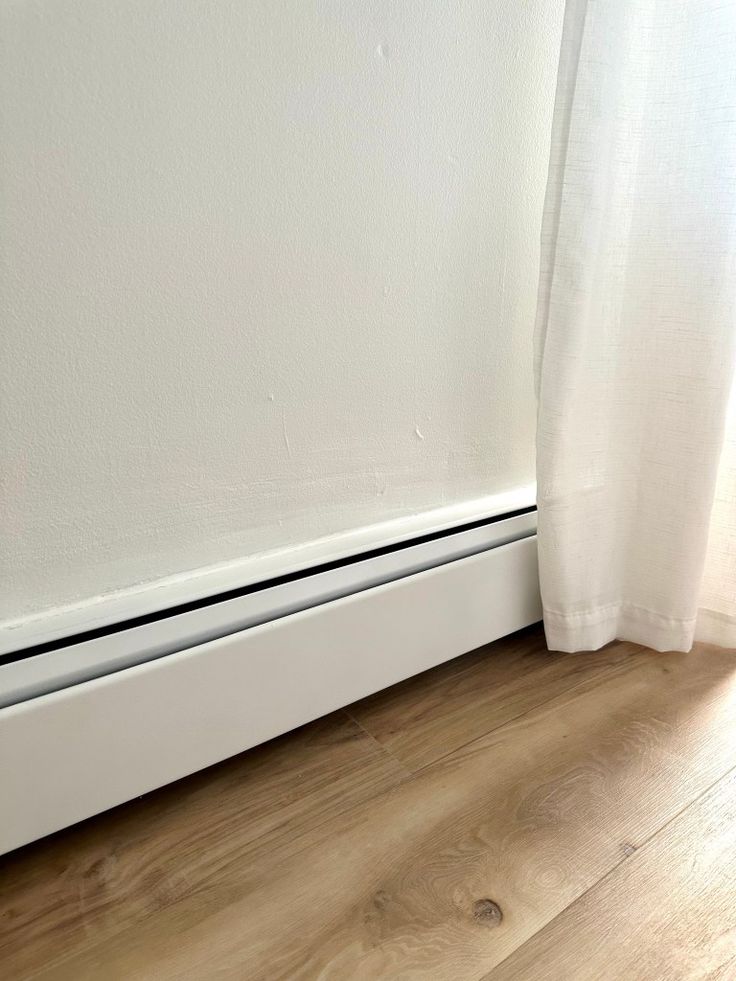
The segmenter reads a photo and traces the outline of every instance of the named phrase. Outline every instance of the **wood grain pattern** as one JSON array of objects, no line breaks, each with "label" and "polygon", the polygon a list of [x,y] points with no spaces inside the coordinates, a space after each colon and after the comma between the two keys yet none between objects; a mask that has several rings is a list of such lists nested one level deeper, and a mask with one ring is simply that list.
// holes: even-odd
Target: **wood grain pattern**
[{"label": "wood grain pattern", "polygon": [[350,706],[347,712],[399,759],[415,771],[521,715],[588,678],[596,677],[628,656],[631,650],[623,645],[615,645],[586,656],[552,653],[547,650],[542,630],[535,626],[456,659]]},{"label": "wood grain pattern", "polygon": [[275,862],[300,849],[303,838],[318,840],[323,826],[327,835],[337,813],[403,780],[406,771],[353,722],[339,712],[122,807],[0,859],[0,975],[5,979],[27,976],[69,954],[156,913],[181,897],[193,895],[219,881],[224,888],[230,866],[246,869],[252,852],[267,852]]},{"label": "wood grain pattern", "polygon": [[[60,936],[56,946],[66,954],[36,976],[49,979],[314,978],[354,979],[399,978],[477,979],[484,977],[686,808],[732,768],[736,711],[736,657],[731,653],[707,648],[691,655],[647,653],[627,645],[617,645],[624,659],[406,779],[334,816],[315,832],[299,833],[299,847],[279,853],[269,846],[233,852],[230,862],[216,861],[210,877],[199,876],[200,887],[95,944],[76,948]],[[184,878],[207,864],[209,851],[218,856],[222,837],[237,832],[218,820],[211,835],[183,854],[176,870]],[[91,916],[85,926],[93,934],[96,920]]]},{"label": "wood grain pattern", "polygon": [[729,775],[552,922],[487,976],[490,981],[589,981],[606,978],[633,981],[673,981],[693,978],[726,981],[736,976],[736,771]]}]

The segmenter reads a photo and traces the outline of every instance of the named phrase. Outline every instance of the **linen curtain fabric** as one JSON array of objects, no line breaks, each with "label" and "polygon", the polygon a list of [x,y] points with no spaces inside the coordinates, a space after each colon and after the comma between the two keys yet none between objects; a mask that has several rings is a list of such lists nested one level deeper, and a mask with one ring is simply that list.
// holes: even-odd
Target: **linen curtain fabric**
[{"label": "linen curtain fabric", "polygon": [[546,632],[550,649],[570,651],[595,649],[618,637],[662,650],[689,650],[695,638],[736,647],[736,396],[729,402],[734,372],[736,258],[736,0],[568,0],[565,18],[544,225],[535,360],[538,401],[539,559]]}]

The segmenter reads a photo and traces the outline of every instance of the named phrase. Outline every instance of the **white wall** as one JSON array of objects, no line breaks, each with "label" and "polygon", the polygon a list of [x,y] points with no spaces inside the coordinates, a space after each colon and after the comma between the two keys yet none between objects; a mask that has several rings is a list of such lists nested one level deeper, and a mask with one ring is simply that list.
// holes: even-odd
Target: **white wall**
[{"label": "white wall", "polygon": [[563,0],[335,0],[317,3],[270,0],[0,0],[0,174],[3,218],[0,281],[3,389],[0,446],[3,493],[2,619],[14,620],[182,573],[517,487],[533,480],[534,408],[530,367],[540,221]]}]

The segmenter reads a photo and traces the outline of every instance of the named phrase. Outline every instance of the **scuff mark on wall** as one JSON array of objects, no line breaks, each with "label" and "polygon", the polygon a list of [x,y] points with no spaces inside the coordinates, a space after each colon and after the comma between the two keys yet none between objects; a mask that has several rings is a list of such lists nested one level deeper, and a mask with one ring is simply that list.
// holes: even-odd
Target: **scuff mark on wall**
[{"label": "scuff mark on wall", "polygon": [[287,428],[285,411],[283,409],[281,415],[282,427],[283,441],[289,457],[291,460],[292,454],[291,446],[289,440]]}]

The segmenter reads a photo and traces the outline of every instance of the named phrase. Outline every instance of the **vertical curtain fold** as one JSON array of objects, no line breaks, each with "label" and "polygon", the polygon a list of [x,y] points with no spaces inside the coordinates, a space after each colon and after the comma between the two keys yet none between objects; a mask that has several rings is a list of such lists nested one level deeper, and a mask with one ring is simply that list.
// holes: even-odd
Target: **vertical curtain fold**
[{"label": "vertical curtain fold", "polygon": [[736,444],[729,398],[733,381],[736,320],[736,0],[568,0],[565,18],[544,221],[535,360],[538,401],[538,484],[540,573],[548,644],[553,650],[593,650],[618,637],[659,649],[689,650],[695,638],[736,647]]}]

